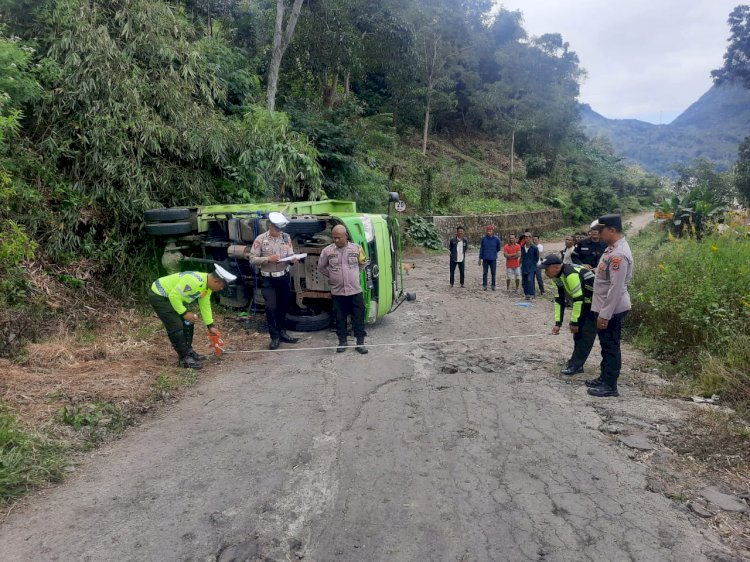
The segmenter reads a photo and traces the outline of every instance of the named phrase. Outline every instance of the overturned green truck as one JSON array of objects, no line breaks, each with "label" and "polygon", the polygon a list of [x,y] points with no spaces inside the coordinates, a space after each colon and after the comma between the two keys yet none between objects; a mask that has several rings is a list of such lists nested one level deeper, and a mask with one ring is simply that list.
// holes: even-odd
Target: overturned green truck
[{"label": "overturned green truck", "polygon": [[287,328],[300,331],[312,331],[327,328],[331,322],[331,295],[328,280],[317,271],[320,252],[333,241],[331,231],[337,225],[345,226],[352,241],[364,249],[368,261],[361,278],[366,309],[365,317],[368,324],[373,324],[394,309],[405,299],[413,300],[413,293],[404,294],[399,222],[393,216],[357,213],[355,202],[335,200],[306,202],[217,205],[191,208],[165,208],[146,211],[144,215],[145,232],[162,240],[164,250],[161,262],[168,273],[193,269],[206,270],[216,263],[238,276],[238,282],[219,294],[219,302],[227,307],[256,309],[263,307],[259,271],[249,263],[248,258],[253,241],[266,230],[266,220],[270,212],[282,212],[291,220],[285,230],[292,238],[295,253],[307,253],[306,259],[292,266],[291,281],[295,305],[287,317]]}]

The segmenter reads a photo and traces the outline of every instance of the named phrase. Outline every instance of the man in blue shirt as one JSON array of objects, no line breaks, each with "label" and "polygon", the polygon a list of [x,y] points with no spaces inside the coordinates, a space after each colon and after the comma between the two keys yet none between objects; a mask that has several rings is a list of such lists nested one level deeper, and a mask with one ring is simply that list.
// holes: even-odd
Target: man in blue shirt
[{"label": "man in blue shirt", "polygon": [[491,274],[491,287],[494,292],[496,285],[496,272],[497,256],[501,248],[500,240],[494,234],[494,226],[488,225],[486,228],[486,234],[482,237],[480,247],[479,262],[483,267],[483,287],[486,292],[487,288],[488,268]]}]

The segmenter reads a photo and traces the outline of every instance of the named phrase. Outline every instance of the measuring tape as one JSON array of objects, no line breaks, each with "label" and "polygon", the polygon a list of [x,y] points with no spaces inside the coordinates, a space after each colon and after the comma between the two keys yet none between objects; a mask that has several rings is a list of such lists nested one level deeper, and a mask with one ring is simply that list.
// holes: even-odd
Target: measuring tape
[{"label": "measuring tape", "polygon": [[[364,344],[360,347],[375,348],[380,347],[415,346],[455,343],[486,341],[541,337],[552,334],[530,334],[526,335],[521,335],[501,336],[457,339],[428,341],[385,343],[375,344]],[[329,350],[334,350],[342,347],[347,349],[361,346],[353,345],[342,346],[336,345],[334,346],[310,347],[301,348],[297,347],[280,348],[275,350],[264,349],[254,350],[224,350],[224,354],[239,354],[244,353],[248,354],[263,353],[293,352]]]}]

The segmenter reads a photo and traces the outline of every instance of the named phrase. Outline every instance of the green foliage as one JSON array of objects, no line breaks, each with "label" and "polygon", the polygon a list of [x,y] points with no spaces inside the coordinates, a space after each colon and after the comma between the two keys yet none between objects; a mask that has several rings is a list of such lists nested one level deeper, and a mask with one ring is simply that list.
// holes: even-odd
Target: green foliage
[{"label": "green foliage", "polygon": [[684,374],[693,380],[697,388],[720,393],[725,400],[750,401],[750,374],[748,358],[750,323],[750,240],[744,236],[711,236],[702,241],[684,239],[668,242],[664,233],[654,229],[636,238],[633,244],[636,266],[631,288],[633,303],[631,326],[636,342],[655,353],[680,360]]},{"label": "green foliage", "polygon": [[23,228],[13,221],[7,220],[0,222],[0,272],[18,264],[23,261],[33,259],[36,249],[36,243],[28,237]]},{"label": "green foliage", "polygon": [[85,432],[86,440],[84,448],[90,448],[100,442],[108,435],[119,436],[130,421],[119,406],[109,403],[93,403],[73,406],[64,406],[58,411],[57,421],[65,425],[71,426],[74,430]]},{"label": "green foliage", "polygon": [[0,506],[26,493],[32,489],[48,482],[56,482],[62,479],[66,462],[63,456],[61,447],[37,434],[24,430],[16,416],[4,405],[0,402]]},{"label": "green foliage", "polygon": [[442,240],[433,223],[422,217],[418,216],[409,216],[406,220],[406,229],[405,231],[408,243],[411,245],[420,245],[430,249],[438,250],[443,248]]},{"label": "green foliage", "polygon": [[713,222],[720,218],[728,210],[724,196],[710,188],[708,182],[703,182],[680,197],[676,195],[662,203],[660,211],[673,214],[670,224],[670,229],[673,235],[680,237],[684,235],[695,236],[700,239]]},{"label": "green foliage", "polygon": [[746,137],[740,146],[738,152],[738,160],[735,172],[735,186],[739,196],[746,204],[750,204],[750,137]]},{"label": "green foliage", "polygon": [[240,185],[255,186],[255,194],[246,189],[240,191],[239,195],[245,199],[262,194],[267,197],[280,196],[284,198],[294,198],[317,199],[323,195],[321,170],[317,160],[318,153],[302,134],[289,129],[289,118],[285,113],[269,111],[261,106],[252,106],[238,126],[247,146],[240,152],[236,169],[234,174]]},{"label": "green foliage", "polygon": [[747,62],[750,58],[750,5],[738,5],[730,14],[728,20],[731,33],[727,50],[724,56],[724,64],[722,68],[711,72],[716,83],[722,83],[728,81],[735,81],[743,84],[746,88],[750,88],[750,69]]}]

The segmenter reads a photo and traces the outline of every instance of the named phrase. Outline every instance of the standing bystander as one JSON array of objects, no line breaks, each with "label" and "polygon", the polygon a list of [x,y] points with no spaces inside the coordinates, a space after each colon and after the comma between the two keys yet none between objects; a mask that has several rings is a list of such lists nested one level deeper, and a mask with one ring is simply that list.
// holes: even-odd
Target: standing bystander
[{"label": "standing bystander", "polygon": [[508,238],[508,243],[503,248],[503,253],[506,260],[506,289],[510,295],[510,289],[511,279],[515,279],[515,292],[518,291],[521,275],[520,263],[521,247],[517,242],[515,234],[510,234]]},{"label": "standing bystander", "polygon": [[540,294],[543,295],[545,294],[545,288],[543,279],[543,275],[541,266],[544,247],[539,236],[534,236],[532,239],[533,243],[537,248],[539,256],[536,272],[536,279],[539,289]]},{"label": "standing bystander", "polygon": [[539,253],[537,247],[532,242],[532,237],[530,232],[525,232],[522,236],[523,244],[521,248],[521,272],[523,284],[523,289],[526,301],[535,298],[535,280],[538,261],[539,263]]},{"label": "standing bystander", "polygon": [[486,228],[486,233],[482,238],[480,247],[479,262],[483,267],[483,287],[485,291],[487,290],[488,276],[488,269],[491,274],[491,287],[494,292],[496,285],[496,270],[497,256],[500,250],[501,245],[499,240],[494,234],[494,226],[488,225]]},{"label": "standing bystander", "polygon": [[468,243],[464,236],[464,230],[463,226],[458,226],[456,230],[456,236],[451,238],[449,242],[450,260],[450,286],[454,287],[455,273],[456,266],[459,270],[459,279],[461,288],[464,288],[465,274],[465,260],[468,247]]}]

